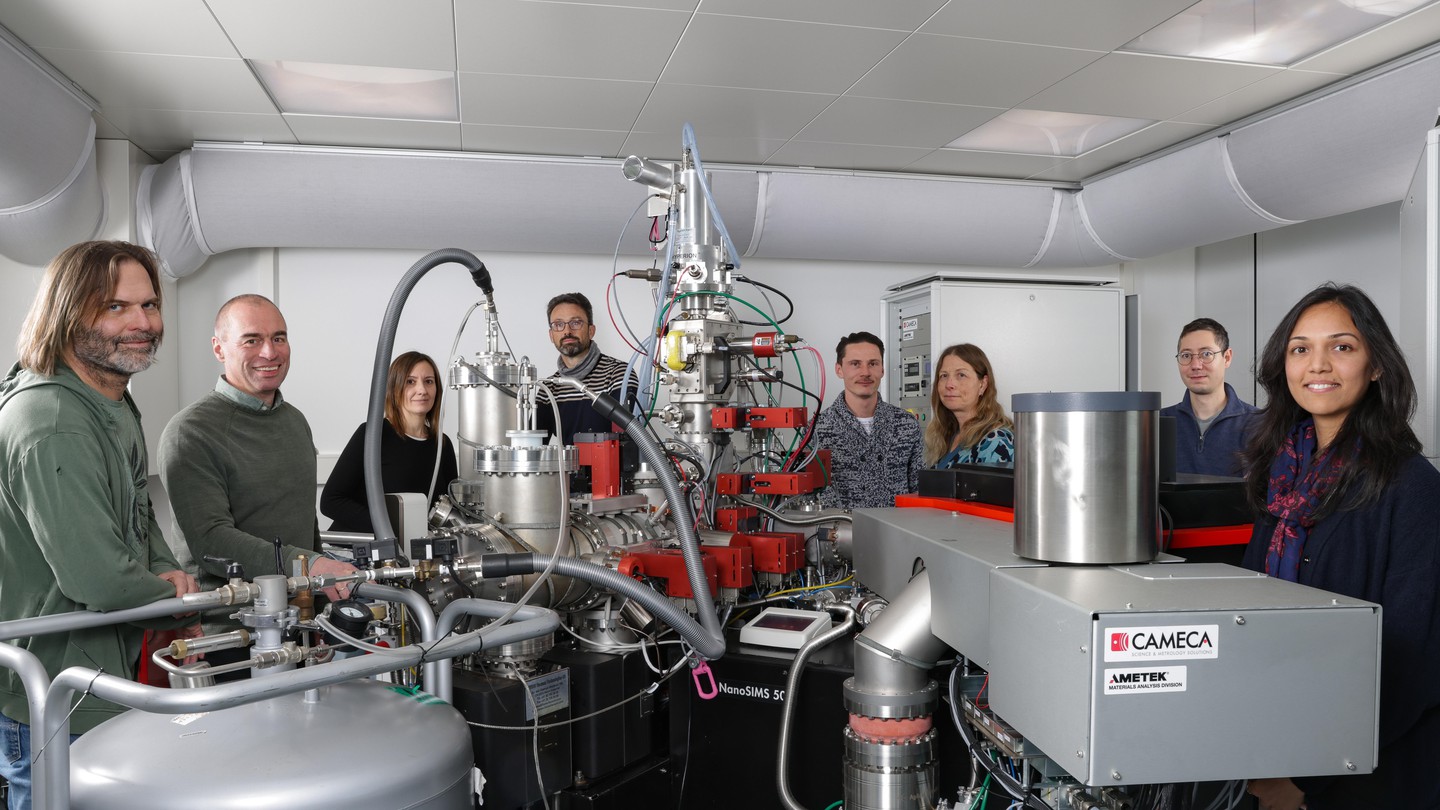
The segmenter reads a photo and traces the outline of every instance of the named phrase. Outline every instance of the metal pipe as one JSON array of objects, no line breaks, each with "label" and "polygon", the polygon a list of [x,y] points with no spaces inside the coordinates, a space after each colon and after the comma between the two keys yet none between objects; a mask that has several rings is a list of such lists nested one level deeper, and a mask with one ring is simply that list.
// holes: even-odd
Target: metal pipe
[{"label": "metal pipe", "polygon": [[738,503],[755,508],[762,513],[776,520],[789,525],[800,526],[822,525],[828,523],[836,522],[853,523],[853,515],[845,512],[838,512],[831,514],[823,514],[808,516],[795,516],[746,499],[734,498]]},{"label": "metal pipe", "polygon": [[[427,600],[417,592],[408,589],[361,582],[353,592],[359,596],[384,601],[403,604],[414,618],[419,628],[421,643],[429,643],[438,639],[435,616]],[[451,698],[451,674],[449,665],[442,661],[426,661],[422,667],[423,681],[426,691],[449,702]]]},{"label": "metal pipe", "polygon": [[32,636],[59,633],[195,612],[196,606],[180,597],[170,597],[149,604],[127,609],[104,612],[90,611],[81,611],[0,622],[0,641],[4,641]]},{"label": "metal pipe", "polygon": [[855,625],[855,612],[848,604],[838,603],[825,608],[830,612],[844,615],[841,623],[819,634],[800,648],[791,667],[787,680],[778,747],[777,783],[781,801],[788,810],[805,810],[794,797],[790,789],[787,770],[788,751],[791,727],[800,679],[809,656],[816,650],[849,633]]},{"label": "metal pipe", "polygon": [[[33,653],[11,644],[0,643],[0,665],[16,672],[20,679],[25,692],[32,729],[45,716],[47,704],[47,694],[50,683],[45,667]],[[48,799],[48,787],[41,782],[44,775],[42,766],[34,760],[33,753],[36,749],[34,736],[32,732],[31,748],[32,752],[32,779],[33,791],[32,800],[36,808],[44,808]]]}]

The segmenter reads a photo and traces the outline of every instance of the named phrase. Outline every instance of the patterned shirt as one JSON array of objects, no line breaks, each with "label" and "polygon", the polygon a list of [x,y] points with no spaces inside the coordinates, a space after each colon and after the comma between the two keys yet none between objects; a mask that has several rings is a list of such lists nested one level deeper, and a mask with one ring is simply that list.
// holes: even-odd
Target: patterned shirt
[{"label": "patterned shirt", "polygon": [[821,493],[822,506],[850,509],[892,507],[896,495],[918,491],[918,474],[923,464],[923,439],[918,421],[909,413],[882,400],[878,402],[871,430],[868,434],[848,407],[843,394],[821,413],[815,430],[818,448],[832,450],[832,479]]},{"label": "patterned shirt", "polygon": [[941,458],[936,465],[936,469],[948,469],[963,464],[981,464],[1011,467],[1014,462],[1014,441],[1013,432],[1007,428],[998,428],[989,432],[974,445],[957,447]]}]

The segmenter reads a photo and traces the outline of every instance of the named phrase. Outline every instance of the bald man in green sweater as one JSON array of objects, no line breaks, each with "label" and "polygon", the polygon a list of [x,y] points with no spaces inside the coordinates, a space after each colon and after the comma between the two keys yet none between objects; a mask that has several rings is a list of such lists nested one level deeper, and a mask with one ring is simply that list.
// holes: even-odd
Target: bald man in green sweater
[{"label": "bald man in green sweater", "polygon": [[[226,302],[217,315],[211,349],[224,370],[212,391],[176,415],[164,429],[159,448],[160,473],[171,502],[177,526],[201,570],[200,584],[207,588],[223,582],[224,566],[206,557],[231,559],[243,565],[247,577],[268,574],[292,575],[293,561],[303,554],[312,560],[311,573],[350,573],[353,566],[318,556],[320,545],[316,510],[317,460],[312,433],[304,415],[281,396],[280,389],[290,367],[290,347],[285,319],[273,302],[260,295],[241,295]],[[284,570],[276,570],[275,537],[280,540]]]}]

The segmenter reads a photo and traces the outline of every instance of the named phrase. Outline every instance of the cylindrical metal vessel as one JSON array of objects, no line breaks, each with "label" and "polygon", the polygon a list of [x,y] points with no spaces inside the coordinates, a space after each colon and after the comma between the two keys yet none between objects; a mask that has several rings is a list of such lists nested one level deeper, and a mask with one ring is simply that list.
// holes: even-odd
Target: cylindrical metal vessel
[{"label": "cylindrical metal vessel", "polygon": [[480,478],[475,462],[476,447],[503,445],[507,444],[506,432],[519,428],[515,399],[483,379],[480,374],[511,389],[523,382],[533,382],[536,377],[534,366],[511,363],[508,355],[478,355],[474,364],[458,363],[450,368],[450,387],[457,393],[458,405],[459,471],[461,478],[474,481]]},{"label": "cylindrical metal vessel", "polygon": [[[475,761],[465,719],[450,705],[423,693],[411,695],[372,681],[353,681],[214,712],[180,716],[129,711],[85,734],[72,747],[71,807],[77,810],[175,810],[278,807],[347,810],[358,807],[452,810],[474,807],[471,773]],[[362,743],[368,739],[383,749],[384,773],[376,773],[373,752]]]},{"label": "cylindrical metal vessel", "polygon": [[1015,421],[1015,470],[1014,551],[1019,556],[1049,562],[1085,564],[1118,564],[1152,560],[1158,552],[1158,392],[1017,393],[1011,402]]},{"label": "cylindrical metal vessel", "polygon": [[847,726],[844,730],[844,808],[858,810],[930,810],[935,807],[937,794],[935,779],[936,756],[935,743],[937,733],[933,729],[917,739],[903,742],[882,742],[864,739],[856,734]]}]

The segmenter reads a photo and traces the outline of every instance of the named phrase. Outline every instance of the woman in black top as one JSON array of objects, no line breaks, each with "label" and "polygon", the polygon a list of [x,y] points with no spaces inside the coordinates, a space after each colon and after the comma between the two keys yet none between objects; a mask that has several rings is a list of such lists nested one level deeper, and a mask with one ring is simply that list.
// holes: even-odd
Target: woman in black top
[{"label": "woman in black top", "polygon": [[[1263,810],[1413,808],[1440,808],[1440,622],[1440,521],[1434,510],[1440,499],[1440,474],[1421,453],[1421,444],[1407,422],[1416,408],[1416,390],[1401,350],[1374,304],[1358,287],[1325,285],[1306,295],[1282,320],[1260,357],[1258,380],[1269,396],[1245,455],[1248,495],[1259,513],[1243,564],[1272,576],[1382,604],[1379,765],[1371,775],[1255,779],[1248,784]],[[1303,691],[1304,683],[1273,683],[1264,688]]]},{"label": "woman in black top", "polygon": [[[438,422],[442,392],[435,363],[427,355],[413,351],[402,354],[393,361],[389,369],[381,445],[382,486],[386,493],[428,492],[431,505],[458,475],[455,452],[449,439],[440,432]],[[324,487],[321,498],[321,512],[334,520],[329,530],[373,533],[365,490],[363,451],[366,425],[362,423],[341,454]],[[439,472],[435,474],[437,447],[440,451]],[[444,441],[437,446],[438,435]]]}]

